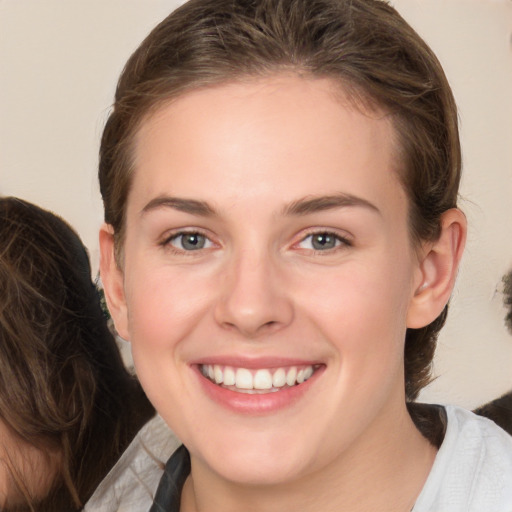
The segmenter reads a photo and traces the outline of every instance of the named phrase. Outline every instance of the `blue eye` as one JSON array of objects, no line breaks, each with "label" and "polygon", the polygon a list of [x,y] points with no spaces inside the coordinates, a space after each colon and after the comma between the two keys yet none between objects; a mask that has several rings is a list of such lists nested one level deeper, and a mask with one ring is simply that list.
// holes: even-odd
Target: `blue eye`
[{"label": "blue eye", "polygon": [[174,247],[181,250],[188,251],[196,251],[201,249],[208,248],[212,246],[212,242],[205,236],[199,233],[195,232],[187,232],[185,233],[179,233],[170,238],[169,243]]},{"label": "blue eye", "polygon": [[299,244],[300,248],[307,249],[318,251],[326,251],[334,249],[342,244],[346,245],[350,245],[349,241],[331,232],[316,232],[318,233],[313,233],[305,237]]}]

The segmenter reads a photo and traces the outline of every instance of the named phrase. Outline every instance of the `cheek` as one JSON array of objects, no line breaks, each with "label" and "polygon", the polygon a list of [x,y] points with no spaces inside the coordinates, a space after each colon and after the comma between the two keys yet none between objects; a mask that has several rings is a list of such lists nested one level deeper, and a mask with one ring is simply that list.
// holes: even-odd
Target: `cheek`
[{"label": "cheek", "polygon": [[325,276],[317,275],[302,291],[297,293],[302,310],[306,312],[310,322],[318,329],[339,355],[339,361],[343,368],[340,378],[352,381],[358,380],[362,373],[368,375],[368,382],[380,379],[387,379],[391,370],[393,375],[400,371],[403,364],[403,348],[405,340],[407,310],[410,299],[410,282],[409,273],[403,270],[409,268],[404,261],[400,274],[391,271],[392,264],[384,265],[382,261],[367,261],[362,264],[354,264]]},{"label": "cheek", "polygon": [[296,292],[297,302],[304,304],[304,309],[310,311],[311,315],[317,318],[317,323],[341,331],[349,327],[351,332],[366,332],[373,329],[385,331],[389,329],[394,330],[405,324],[406,313],[410,299],[409,289],[410,283],[408,276],[404,278],[391,272],[387,269],[382,272],[382,265],[362,264],[349,265],[325,274],[318,273],[305,280],[301,290]]},{"label": "cheek", "polygon": [[148,264],[142,266],[127,268],[126,274],[128,278],[125,284],[128,314],[128,322],[133,360],[142,380],[145,369],[156,377],[155,368],[162,366],[161,374],[168,374],[163,365],[170,362],[179,365],[184,353],[190,346],[190,340],[197,338],[193,334],[208,318],[208,312],[211,308],[213,291],[217,288],[203,275],[193,275],[179,269]]}]

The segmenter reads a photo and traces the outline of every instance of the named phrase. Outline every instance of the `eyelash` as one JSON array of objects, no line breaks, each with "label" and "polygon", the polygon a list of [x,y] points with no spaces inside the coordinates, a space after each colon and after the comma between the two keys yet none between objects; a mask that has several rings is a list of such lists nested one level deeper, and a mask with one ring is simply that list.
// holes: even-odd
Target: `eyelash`
[{"label": "eyelash", "polygon": [[334,238],[335,244],[333,247],[325,249],[306,248],[305,250],[310,251],[314,254],[322,255],[331,254],[340,250],[353,246],[353,242],[348,238],[337,233],[333,231],[325,230],[314,230],[316,231],[311,231],[301,238],[299,242],[293,245],[297,246],[305,241],[309,238],[313,239],[313,237],[318,236],[323,236],[330,237]]},{"label": "eyelash", "polygon": [[[184,230],[175,232],[164,238],[159,244],[161,246],[167,250],[169,250],[175,254],[192,256],[196,253],[202,252],[203,249],[209,249],[214,244],[207,234],[197,229],[191,230]],[[188,235],[193,235],[203,237],[208,245],[210,246],[206,247],[200,247],[194,250],[195,249],[188,250],[183,247],[183,240],[182,243],[182,248],[175,247],[172,242],[178,239]]]},{"label": "eyelash", "polygon": [[[342,236],[334,231],[324,230],[316,230],[307,233],[296,243],[291,247],[296,247],[300,249],[312,252],[313,254],[324,255],[333,253],[348,247],[352,247],[353,243],[349,238]],[[193,230],[184,230],[172,233],[161,241],[159,245],[166,249],[171,251],[176,254],[192,256],[197,252],[198,253],[205,249],[209,249],[215,244],[208,236],[208,235],[200,230],[195,229]],[[188,250],[183,247],[183,240],[180,248],[174,246],[171,242],[188,235],[194,235],[205,238],[206,247],[202,246],[196,249],[192,249]],[[303,248],[297,247],[303,243],[308,239],[312,239],[312,246],[314,243],[312,238],[316,236],[323,236],[333,238],[335,245],[327,249]]]}]

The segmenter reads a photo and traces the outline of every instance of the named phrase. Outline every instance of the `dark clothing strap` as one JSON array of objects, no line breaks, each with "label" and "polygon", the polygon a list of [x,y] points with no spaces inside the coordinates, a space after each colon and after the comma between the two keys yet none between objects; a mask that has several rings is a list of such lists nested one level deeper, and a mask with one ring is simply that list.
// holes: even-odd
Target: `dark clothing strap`
[{"label": "dark clothing strap", "polygon": [[190,473],[191,466],[189,452],[182,444],[173,454],[166,464],[164,472],[160,480],[153,503],[149,512],[179,512],[180,508],[181,495],[184,483]]}]

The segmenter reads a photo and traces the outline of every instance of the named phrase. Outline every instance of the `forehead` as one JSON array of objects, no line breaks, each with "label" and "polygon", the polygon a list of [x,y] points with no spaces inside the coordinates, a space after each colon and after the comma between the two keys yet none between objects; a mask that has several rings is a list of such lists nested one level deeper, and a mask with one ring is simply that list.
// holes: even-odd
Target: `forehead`
[{"label": "forehead", "polygon": [[294,75],[280,75],[226,84],[188,92],[161,107],[143,123],[135,139],[135,173],[132,190],[148,199],[163,192],[188,196],[204,195],[213,201],[230,196],[233,200],[251,195],[270,198],[277,195],[284,201],[295,199],[294,194],[325,194],[333,191],[360,195],[376,193],[380,185],[395,188],[400,186],[394,163],[395,148],[394,131],[390,117],[376,109],[370,110],[355,104],[341,88],[331,80],[304,78]]}]

